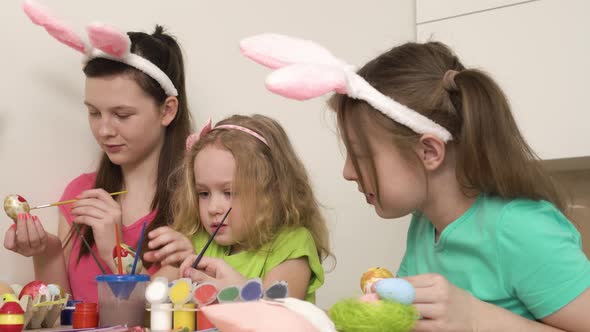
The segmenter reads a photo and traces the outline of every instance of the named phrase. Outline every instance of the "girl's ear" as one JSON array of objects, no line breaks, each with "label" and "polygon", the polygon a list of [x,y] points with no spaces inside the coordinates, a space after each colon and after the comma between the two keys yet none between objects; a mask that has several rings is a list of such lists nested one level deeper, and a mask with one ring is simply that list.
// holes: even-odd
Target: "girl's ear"
[{"label": "girl's ear", "polygon": [[426,170],[433,171],[439,168],[443,163],[446,156],[447,150],[446,143],[436,136],[431,134],[424,134],[419,140],[416,149],[418,155]]},{"label": "girl's ear", "polygon": [[164,102],[163,107],[163,112],[161,118],[161,122],[163,126],[168,126],[174,119],[175,118],[178,111],[178,99],[174,96],[168,96]]}]

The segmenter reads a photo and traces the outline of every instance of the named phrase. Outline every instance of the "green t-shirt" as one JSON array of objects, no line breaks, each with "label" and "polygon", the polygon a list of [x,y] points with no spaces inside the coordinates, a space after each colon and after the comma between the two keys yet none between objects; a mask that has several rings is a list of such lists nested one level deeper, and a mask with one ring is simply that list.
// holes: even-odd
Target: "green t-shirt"
[{"label": "green t-shirt", "polygon": [[[324,282],[324,271],[322,267],[315,243],[311,234],[305,227],[285,230],[279,234],[273,242],[265,245],[261,248],[257,250],[243,251],[232,255],[228,255],[230,248],[218,245],[214,240],[205,252],[204,256],[222,259],[240,273],[247,278],[262,278],[274,268],[280,264],[288,260],[302,258],[307,258],[311,271],[311,276],[309,283],[305,300],[314,303],[316,290],[321,287]],[[196,252],[199,252],[204,246],[208,240],[209,234],[205,232],[200,232],[193,236],[192,242]]]},{"label": "green t-shirt", "polygon": [[406,252],[398,273],[401,277],[426,273],[437,273],[443,275],[453,284],[468,291],[479,299],[496,305],[530,319],[540,319],[553,313],[566,305],[590,287],[590,262],[582,251],[580,233],[555,206],[545,201],[518,199],[508,201],[482,194],[470,208],[459,218],[446,227],[435,243],[435,229],[426,217],[417,215],[412,218],[408,233]]}]

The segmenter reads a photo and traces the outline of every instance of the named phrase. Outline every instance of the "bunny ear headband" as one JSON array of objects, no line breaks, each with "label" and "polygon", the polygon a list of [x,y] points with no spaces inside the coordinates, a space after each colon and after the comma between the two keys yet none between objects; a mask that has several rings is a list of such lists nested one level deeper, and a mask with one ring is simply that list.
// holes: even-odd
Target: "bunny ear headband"
[{"label": "bunny ear headband", "polygon": [[47,9],[31,0],[25,0],[23,7],[24,11],[34,24],[40,25],[46,29],[48,33],[59,41],[84,54],[86,62],[94,58],[104,58],[124,63],[137,69],[143,72],[158,82],[168,96],[177,96],[178,93],[169,77],[158,67],[146,59],[130,52],[131,42],[127,34],[110,27],[103,24],[97,23],[90,24],[87,28],[88,36],[90,44],[82,40],[71,28],[49,13]]},{"label": "bunny ear headband", "polygon": [[420,134],[430,133],[435,135],[446,142],[452,139],[452,135],[445,128],[419,113],[382,94],[355,72],[352,66],[335,57],[325,48],[311,41],[299,39],[277,34],[262,34],[243,39],[240,43],[241,52],[247,57],[263,65],[276,70],[267,77],[265,84],[270,91],[291,99],[304,100],[320,96],[330,92],[335,92],[348,95],[352,98],[363,100],[388,117]]},{"label": "bunny ear headband", "polygon": [[212,125],[211,118],[209,118],[205,125],[201,129],[198,134],[194,133],[188,136],[186,140],[186,151],[190,150],[192,146],[204,136],[213,130],[222,129],[232,129],[241,131],[253,136],[259,140],[263,143],[268,146],[268,144],[264,137],[252,130],[248,128],[236,125],[227,124],[225,125],[219,125],[213,128]]}]

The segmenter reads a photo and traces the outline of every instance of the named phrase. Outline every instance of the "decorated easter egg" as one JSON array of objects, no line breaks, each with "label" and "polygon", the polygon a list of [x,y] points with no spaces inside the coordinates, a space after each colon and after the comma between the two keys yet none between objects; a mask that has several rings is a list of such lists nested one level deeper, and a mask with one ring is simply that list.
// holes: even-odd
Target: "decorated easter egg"
[{"label": "decorated easter egg", "polygon": [[386,278],[378,281],[375,286],[375,290],[381,300],[398,302],[404,304],[412,304],[414,300],[415,296],[415,290],[413,286],[407,281],[403,279],[397,278]]},{"label": "decorated easter egg", "polygon": [[49,298],[49,291],[47,285],[41,281],[33,281],[31,282],[30,282],[24,286],[19,294],[18,299],[20,300],[23,296],[28,295],[34,298],[38,295],[45,295]]},{"label": "decorated easter egg", "polygon": [[[133,263],[135,259],[136,253],[134,249],[125,243],[121,243],[120,247],[121,249],[121,255],[122,269],[123,273],[127,274],[131,274],[133,266]],[[116,246],[115,246],[112,254],[115,265],[118,269],[118,261],[116,249]],[[136,269],[136,273],[142,269],[141,259],[138,259]]]},{"label": "decorated easter egg", "polygon": [[379,267],[369,268],[369,270],[363,274],[360,280],[360,285],[361,289],[365,294],[370,293],[374,293],[375,291],[374,286],[376,282],[382,279],[388,278],[392,278],[395,276],[390,271],[384,268]]},{"label": "decorated easter egg", "polygon": [[48,284],[47,287],[50,296],[59,296],[62,298],[66,297],[65,296],[65,293],[63,289],[60,285],[54,284]]},{"label": "decorated easter egg", "polygon": [[18,302],[18,300],[14,294],[10,293],[6,293],[1,296],[1,303],[12,302]]},{"label": "decorated easter egg", "polygon": [[[18,302],[16,302],[16,299],[10,299],[0,306],[0,331],[5,332],[19,332],[23,330],[24,326],[24,312],[22,308]],[[11,293],[10,295],[14,297]]]},{"label": "decorated easter egg", "polygon": [[30,213],[30,207],[26,199],[19,195],[13,194],[15,195],[10,195],[5,198],[4,203],[4,209],[7,214],[15,223],[19,214]]}]

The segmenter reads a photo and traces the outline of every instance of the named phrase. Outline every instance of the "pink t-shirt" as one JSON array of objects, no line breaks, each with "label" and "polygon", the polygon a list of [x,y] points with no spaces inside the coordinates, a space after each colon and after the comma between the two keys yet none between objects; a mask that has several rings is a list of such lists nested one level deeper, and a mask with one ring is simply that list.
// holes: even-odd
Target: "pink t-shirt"
[{"label": "pink t-shirt", "polygon": [[[103,274],[90,254],[85,255],[77,262],[80,250],[83,243],[75,233],[75,238],[72,239],[73,247],[69,258],[68,275],[72,295],[75,300],[80,300],[90,302],[97,302],[97,284],[94,277]],[[69,183],[59,201],[73,199],[83,191],[93,188],[94,182],[96,177],[96,173],[90,173],[81,175]],[[155,210],[128,226],[122,225],[122,242],[127,244],[136,248],[141,233],[141,229],[144,221],[147,220],[148,224],[152,222],[156,214],[157,210]],[[69,211],[71,208],[71,204],[59,205],[59,209],[71,227],[72,225],[72,216]],[[155,264],[147,271],[152,274],[159,270],[159,265]],[[112,273],[107,265],[101,259],[101,262],[107,273]],[[97,247],[93,244],[94,253],[98,256]]]}]

